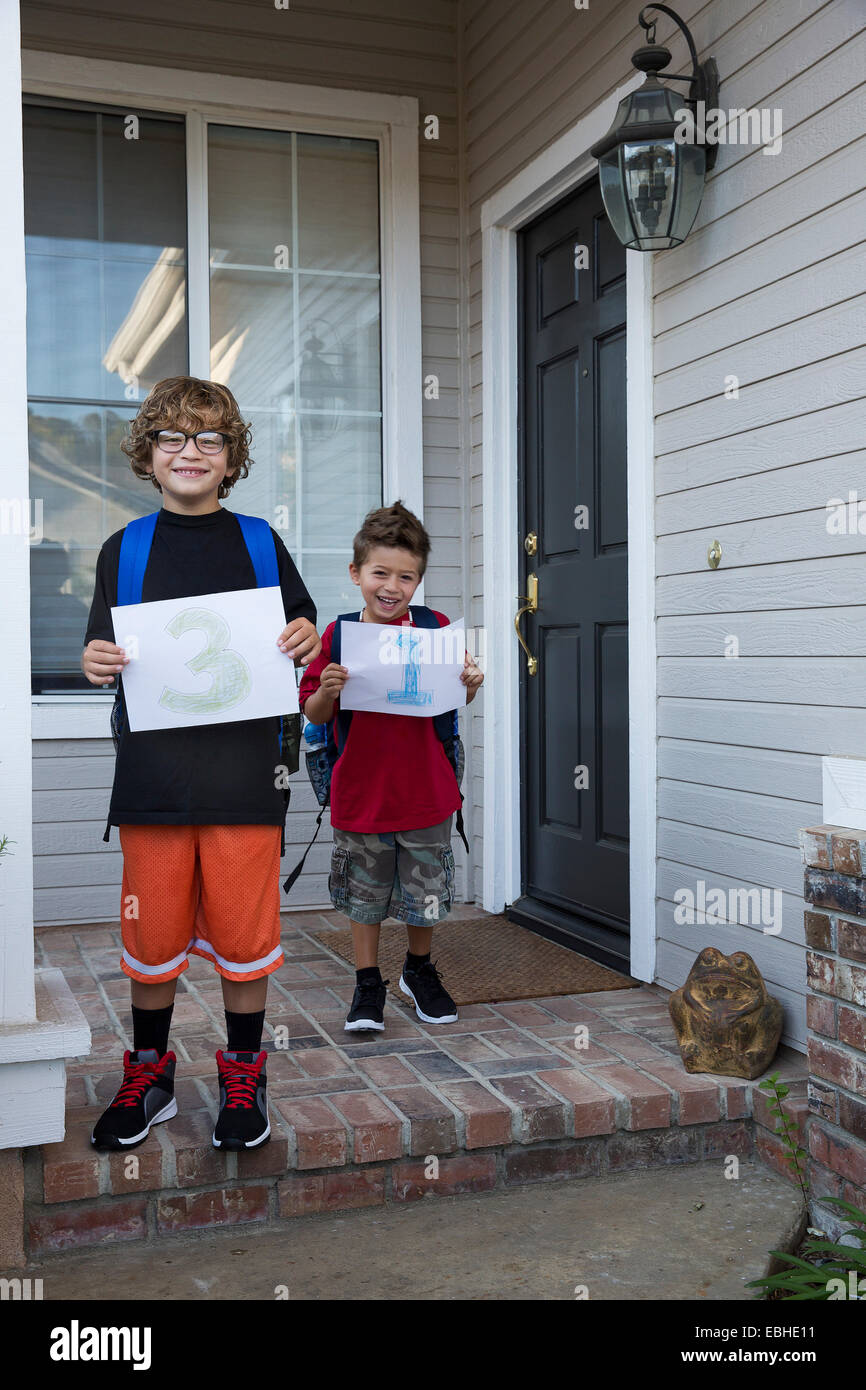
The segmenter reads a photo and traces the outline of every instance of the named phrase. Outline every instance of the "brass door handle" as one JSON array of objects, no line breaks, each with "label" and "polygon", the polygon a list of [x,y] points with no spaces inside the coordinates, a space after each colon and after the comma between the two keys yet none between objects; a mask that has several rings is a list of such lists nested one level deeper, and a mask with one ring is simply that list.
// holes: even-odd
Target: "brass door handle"
[{"label": "brass door handle", "polygon": [[538,662],[536,657],[532,655],[519,627],[520,617],[526,612],[536,612],[538,608],[538,578],[536,574],[532,574],[527,577],[528,596],[518,596],[518,602],[525,600],[517,612],[514,619],[515,632],[522,647],[527,657],[528,673],[531,677],[536,674],[538,669]]}]

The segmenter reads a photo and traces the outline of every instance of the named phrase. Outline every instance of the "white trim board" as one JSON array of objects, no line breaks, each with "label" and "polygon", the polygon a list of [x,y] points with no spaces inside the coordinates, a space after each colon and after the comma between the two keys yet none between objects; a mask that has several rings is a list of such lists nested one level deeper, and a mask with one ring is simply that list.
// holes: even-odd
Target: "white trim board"
[{"label": "white trim board", "polygon": [[[483,288],[483,511],[484,621],[488,637],[488,667],[497,674],[484,700],[484,850],[483,907],[497,913],[520,895],[519,648],[514,632],[519,578],[517,539],[517,231],[588,177],[597,169],[588,148],[608,130],[619,101],[643,81],[639,73],[607,98],[487,199],[481,209]],[[655,972],[656,788],[655,548],[654,525],[652,382],[652,255],[627,251],[627,417],[629,618],[629,731],[631,975],[651,982]]]},{"label": "white trim board", "polygon": [[[43,95],[188,115],[187,151],[191,166],[202,172],[206,123],[210,121],[375,139],[379,142],[383,449],[383,498],[386,505],[398,497],[423,521],[423,433],[421,277],[420,256],[419,109],[416,97],[218,75],[219,101],[213,101],[215,74],[77,57],[34,50],[22,51],[22,89],[27,95]],[[39,706],[39,737],[93,737],[99,718],[82,709],[81,691]],[[206,209],[189,207],[190,297],[200,301],[203,291],[201,266]],[[192,328],[190,340],[190,370],[195,374],[206,371],[210,348]],[[423,603],[423,581],[415,598]],[[62,722],[63,734],[52,732]]]}]

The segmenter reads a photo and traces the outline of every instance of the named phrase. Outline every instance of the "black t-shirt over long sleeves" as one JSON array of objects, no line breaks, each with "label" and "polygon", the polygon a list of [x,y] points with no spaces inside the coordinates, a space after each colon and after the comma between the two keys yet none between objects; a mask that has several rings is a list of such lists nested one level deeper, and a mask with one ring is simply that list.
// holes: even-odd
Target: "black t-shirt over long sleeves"
[{"label": "black t-shirt over long sleeves", "polygon": [[[280,720],[277,716],[209,725],[131,732],[124,705],[107,826],[124,824],[275,824],[284,827],[289,793],[277,783]],[[189,516],[160,509],[142,587],[142,602],[257,587],[255,572],[237,518],[222,506],[215,512]],[[110,609],[116,605],[119,558],[123,529],[107,538],[98,556],[94,594],[84,644],[96,639],[115,641]],[[287,623],[301,616],[316,622],[315,606],[282,540],[273,532]],[[284,656],[292,678],[296,675],[293,658]]]}]

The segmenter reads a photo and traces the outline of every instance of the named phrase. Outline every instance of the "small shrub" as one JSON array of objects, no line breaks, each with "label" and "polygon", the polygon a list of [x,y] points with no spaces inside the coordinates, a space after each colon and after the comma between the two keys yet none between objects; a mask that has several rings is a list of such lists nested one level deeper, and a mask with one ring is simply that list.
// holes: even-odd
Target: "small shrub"
[{"label": "small shrub", "polygon": [[[815,1261],[785,1252],[771,1251],[777,1258],[788,1263],[789,1267],[773,1275],[747,1282],[744,1287],[762,1288],[765,1292],[778,1291],[786,1298],[800,1301],[857,1298],[866,1299],[866,1214],[860,1212],[851,1204],[838,1197],[827,1197],[824,1202],[837,1204],[857,1224],[842,1234],[856,1238],[860,1245],[851,1245],[812,1238],[802,1246],[803,1257],[815,1256]],[[840,1293],[838,1282],[831,1288],[831,1281],[841,1281],[842,1289]]]},{"label": "small shrub", "polygon": [[759,1088],[772,1093],[773,1099],[768,1102],[768,1109],[778,1120],[774,1132],[780,1136],[783,1146],[786,1150],[786,1160],[797,1178],[805,1202],[807,1201],[808,1175],[800,1160],[806,1158],[806,1150],[798,1144],[796,1134],[798,1125],[784,1113],[782,1103],[789,1094],[789,1088],[779,1080],[778,1073],[774,1073],[759,1083]]}]

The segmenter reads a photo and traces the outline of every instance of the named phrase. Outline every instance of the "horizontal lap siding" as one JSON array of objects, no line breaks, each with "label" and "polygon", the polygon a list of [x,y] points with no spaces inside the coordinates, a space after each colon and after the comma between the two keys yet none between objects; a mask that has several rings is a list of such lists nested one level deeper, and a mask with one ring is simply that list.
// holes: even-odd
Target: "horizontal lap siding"
[{"label": "horizontal lap siding", "polygon": [[[434,546],[425,581],[425,602],[455,618],[464,615],[464,472],[461,461],[460,253],[460,203],[458,186],[457,1],[339,0],[320,13],[316,8],[279,10],[257,0],[223,0],[206,6],[191,0],[155,0],[143,7],[118,6],[110,0],[67,0],[57,4],[23,2],[21,9],[23,46],[91,58],[191,68],[254,78],[416,96],[421,117],[433,111],[441,119],[438,143],[419,138],[421,191],[422,346],[424,371],[440,377],[439,400],[424,401],[424,520]],[[35,914],[38,922],[116,920],[119,907],[121,859],[116,827],[107,845],[102,842],[114,764],[111,740],[39,740],[34,743]],[[315,828],[316,804],[304,770],[292,779],[283,874],[295,866]],[[291,906],[330,905],[327,886],[331,834],[328,814],[289,900]],[[468,820],[473,779],[470,769],[463,787]],[[457,895],[466,896],[459,854]],[[467,725],[465,738],[468,758],[474,734]]]},{"label": "horizontal lap siding", "polygon": [[[659,743],[658,980],[671,987],[681,983],[695,951],[706,944],[750,951],[785,1008],[785,1038],[801,1048],[805,1043],[802,868],[796,830],[822,817],[821,754],[864,752],[864,534],[833,534],[826,525],[831,498],[866,497],[862,424],[866,379],[866,157],[863,74],[866,55],[866,13],[852,0],[809,6],[767,0],[708,50],[704,34],[697,45],[720,61],[722,107],[779,107],[783,114],[782,149],[772,157],[753,147],[721,147],[693,233],[681,249],[655,256],[655,398]],[[674,916],[677,890],[696,890],[699,882],[723,892],[750,885],[777,892],[782,922],[678,924]],[[723,547],[719,570],[708,570],[705,553],[714,539]],[[725,378],[737,378],[739,397],[725,399]]]},{"label": "horizontal lap siding", "polygon": [[[654,256],[654,377],[658,678],[658,785],[657,980],[670,988],[680,985],[703,944],[750,951],[785,1007],[785,1039],[805,1045],[802,868],[795,832],[821,815],[821,754],[866,753],[862,661],[866,631],[864,536],[828,534],[825,505],[852,489],[866,499],[866,459],[862,430],[866,390],[866,133],[863,120],[866,16],[860,0],[710,0],[685,0],[676,7],[694,34],[699,54],[718,60],[723,108],[782,108],[783,148],[772,157],[753,147],[721,147],[693,232],[681,248]],[[481,205],[486,198],[632,74],[630,55],[641,41],[634,4],[592,4],[584,11],[538,3],[472,0],[464,30],[470,255],[472,620],[483,615]],[[782,929],[762,932],[760,924],[677,925],[674,894],[701,881],[724,892],[753,885],[778,890]],[[672,71],[688,70],[683,36],[660,14],[657,37],[673,51]],[[723,545],[721,568],[708,570],[706,550],[715,538]],[[739,399],[723,397],[728,374],[739,377]],[[473,739],[479,755],[483,740],[479,710]]]}]

